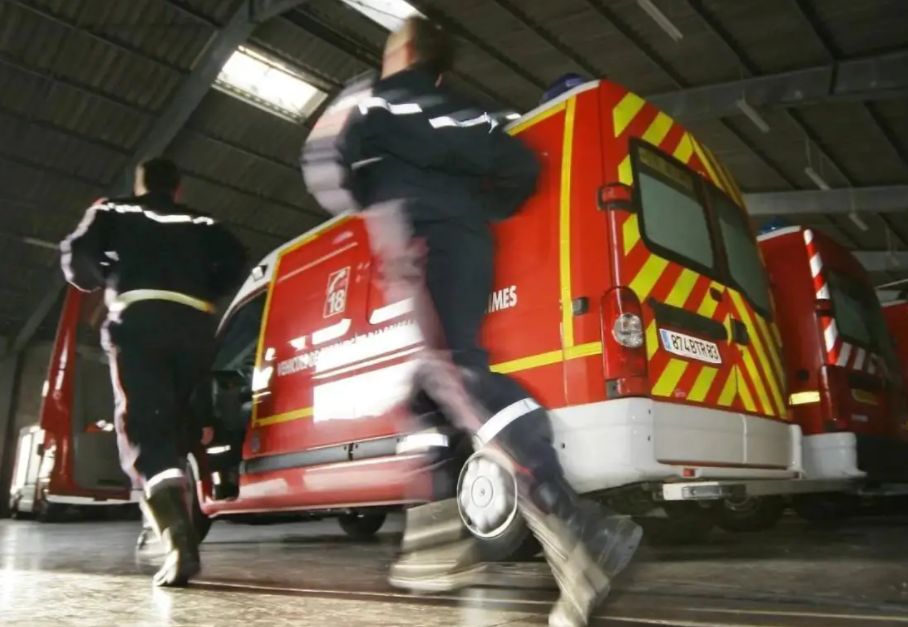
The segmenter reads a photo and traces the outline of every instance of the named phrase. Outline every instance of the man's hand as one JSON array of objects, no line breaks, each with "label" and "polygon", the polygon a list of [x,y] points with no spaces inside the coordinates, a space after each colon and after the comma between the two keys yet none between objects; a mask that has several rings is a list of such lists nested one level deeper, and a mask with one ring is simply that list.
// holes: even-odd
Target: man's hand
[{"label": "man's hand", "polygon": [[201,440],[200,440],[202,445],[207,446],[213,441],[214,437],[214,427],[203,427],[202,431]]}]

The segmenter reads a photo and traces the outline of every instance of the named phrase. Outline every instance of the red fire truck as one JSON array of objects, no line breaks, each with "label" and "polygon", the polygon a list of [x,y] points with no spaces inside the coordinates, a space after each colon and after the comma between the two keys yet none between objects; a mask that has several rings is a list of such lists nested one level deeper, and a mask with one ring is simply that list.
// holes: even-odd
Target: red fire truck
[{"label": "red fire truck", "polygon": [[[569,479],[580,493],[596,495],[635,515],[663,509],[675,530],[700,531],[713,523],[711,513],[694,500],[724,498],[756,480],[786,484],[800,475],[800,430],[788,420],[783,366],[765,271],[735,181],[709,150],[672,119],[617,84],[599,80],[579,87],[527,114],[509,128],[536,150],[543,164],[538,190],[517,216],[497,226],[497,274],[483,333],[495,370],[515,376],[553,410],[556,446]],[[280,511],[339,513],[344,527],[357,535],[376,531],[387,508],[420,499],[410,481],[424,447],[443,442],[438,433],[406,433],[404,403],[421,340],[406,302],[386,302],[361,219],[345,215],[278,248],[255,268],[224,317],[214,378],[230,388],[230,423],[243,432],[239,497],[216,499],[219,472],[200,479],[201,510],[211,518]],[[462,519],[474,534],[499,548],[517,536],[512,477],[475,455],[463,467],[458,488]],[[222,455],[231,445],[220,443],[212,451]]]},{"label": "red fire truck", "polygon": [[807,479],[865,478],[873,482],[905,482],[908,478],[908,427],[901,371],[875,290],[865,270],[848,250],[815,229],[797,226],[780,229],[760,236],[760,245],[771,281],[785,354],[785,367],[792,415],[803,431],[803,466]]},{"label": "red fire truck", "polygon": [[11,489],[10,507],[14,514],[34,514],[41,520],[54,520],[68,507],[122,506],[131,503],[131,487],[128,479],[119,467],[113,421],[113,397],[107,373],[106,358],[100,349],[90,347],[89,342],[97,346],[96,329],[105,312],[99,293],[88,295],[72,289],[67,292],[44,386],[39,423],[21,429]]},{"label": "red fire truck", "polygon": [[883,304],[883,313],[890,336],[894,339],[896,355],[901,368],[903,387],[908,391],[908,301],[899,300]]}]

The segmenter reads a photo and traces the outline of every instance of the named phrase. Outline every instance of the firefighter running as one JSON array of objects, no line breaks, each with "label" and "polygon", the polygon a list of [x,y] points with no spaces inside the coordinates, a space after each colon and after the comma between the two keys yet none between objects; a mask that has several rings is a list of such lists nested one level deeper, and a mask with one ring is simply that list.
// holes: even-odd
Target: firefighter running
[{"label": "firefighter running", "polygon": [[[565,479],[551,441],[551,427],[547,411],[513,379],[490,372],[487,353],[478,344],[478,335],[492,286],[494,248],[489,223],[510,217],[533,191],[539,167],[532,153],[518,140],[504,132],[498,120],[447,88],[441,80],[454,58],[451,43],[445,33],[423,18],[411,18],[387,40],[381,80],[359,79],[342,92],[314,127],[302,153],[302,169],[309,189],[328,211],[363,209],[374,253],[381,260],[389,303],[411,297],[426,346],[417,375],[414,414],[428,414],[431,400],[447,421],[472,434],[476,444],[514,470],[518,480],[518,508],[541,543],[562,595],[549,617],[550,625],[585,625],[599,601],[608,593],[611,579],[627,565],[641,540],[641,529],[627,517],[616,516],[578,498]],[[391,584],[415,590],[445,590],[466,584],[481,565],[478,545],[460,532],[431,540],[429,528],[457,513],[443,501],[409,509],[401,556],[391,570]]]},{"label": "firefighter running", "polygon": [[186,504],[185,452],[188,440],[199,441],[199,427],[188,417],[191,395],[207,374],[213,354],[215,326],[214,301],[226,295],[240,278],[246,253],[237,240],[212,219],[174,201],[181,178],[172,161],[155,159],[138,166],[134,197],[100,200],[90,207],[74,232],[61,243],[63,269],[68,281],[83,292],[105,288],[108,316],[102,331],[102,343],[108,354],[116,403],[116,425],[121,464],[136,486],[143,489],[143,511],[154,527],[165,551],[164,564],[153,578],[159,586],[182,586],[200,570],[198,544]]}]

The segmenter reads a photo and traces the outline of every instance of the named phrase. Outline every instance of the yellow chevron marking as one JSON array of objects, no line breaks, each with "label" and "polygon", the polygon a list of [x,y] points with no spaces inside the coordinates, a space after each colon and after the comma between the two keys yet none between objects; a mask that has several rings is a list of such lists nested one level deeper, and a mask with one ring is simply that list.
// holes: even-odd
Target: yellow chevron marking
[{"label": "yellow chevron marking", "polygon": [[633,171],[632,169],[630,155],[628,154],[622,160],[618,168],[618,174],[619,182],[626,185],[633,185]]},{"label": "yellow chevron marking", "polygon": [[615,137],[620,136],[627,128],[640,112],[645,105],[645,101],[639,96],[633,93],[628,92],[616,106],[613,112],[613,122]]},{"label": "yellow chevron marking", "polygon": [[637,214],[632,214],[624,223],[622,227],[622,235],[624,256],[627,256],[638,242],[639,242],[641,238],[639,224],[639,220]]},{"label": "yellow chevron marking", "polygon": [[566,107],[565,100],[558,105],[544,111],[535,116],[524,121],[508,129],[508,133],[511,135],[516,135],[537,124],[565,110]]},{"label": "yellow chevron marking", "polygon": [[687,132],[685,132],[673,154],[674,157],[683,163],[687,163],[693,153],[693,147],[690,136]]},{"label": "yellow chevron marking", "polygon": [[738,393],[743,403],[745,409],[750,412],[756,412],[756,405],[749,389],[746,384],[741,368],[736,366],[736,378]]},{"label": "yellow chevron marking", "polygon": [[711,292],[714,288],[722,291],[726,288],[720,284],[712,282],[697,310],[698,314],[708,318],[712,318],[718,306],[719,302],[712,296]]},{"label": "yellow chevron marking", "polygon": [[735,396],[737,379],[737,366],[734,366],[725,383],[718,399],[717,403],[721,406],[726,407],[731,405]]},{"label": "yellow chevron marking", "polygon": [[574,345],[574,336],[572,300],[571,255],[571,203],[572,161],[576,98],[571,98],[566,102],[565,123],[564,121],[561,178],[559,227],[559,254],[561,305],[562,311],[562,331],[564,346],[568,348]]},{"label": "yellow chevron marking", "polygon": [[776,414],[784,411],[784,401],[780,389],[780,383],[770,364],[764,347],[762,337],[754,321],[754,317],[759,318],[759,314],[753,317],[749,307],[737,290],[732,289],[728,290],[735,307],[747,328],[756,357],[765,375],[765,382],[771,394]]},{"label": "yellow chevron marking", "polygon": [[776,375],[781,381],[784,376],[784,369],[781,362],[780,348],[776,341],[771,329],[771,325],[761,316],[757,314],[756,319],[765,345],[768,349]]},{"label": "yellow chevron marking", "polygon": [[682,306],[690,295],[695,285],[699,275],[695,272],[689,269],[685,268],[681,273],[671,291],[665,301],[668,304],[678,307]]},{"label": "yellow chevron marking", "polygon": [[688,401],[700,402],[706,397],[719,371],[718,368],[705,366],[698,375],[687,397]]},{"label": "yellow chevron marking", "polygon": [[670,117],[660,111],[656,117],[643,134],[642,139],[658,147],[669,132],[673,125],[673,121]]},{"label": "yellow chevron marking", "polygon": [[311,407],[301,409],[254,420],[254,426],[258,427],[265,426],[287,422],[303,418],[313,417],[315,408]]},{"label": "yellow chevron marking", "polygon": [[655,320],[652,320],[648,326],[646,332],[646,344],[648,360],[651,360],[657,351],[660,345],[657,327]]},{"label": "yellow chevron marking", "polygon": [[663,258],[656,255],[651,255],[631,282],[629,287],[636,293],[641,303],[645,302],[651,291],[662,274],[668,265],[668,261]]},{"label": "yellow chevron marking", "polygon": [[690,363],[677,359],[671,359],[659,377],[652,389],[651,393],[655,396],[670,396],[675,390],[677,385]]},{"label": "yellow chevron marking", "polygon": [[742,359],[747,375],[755,390],[763,412],[769,415],[775,415],[776,411],[771,403],[762,378],[757,368],[752,352],[749,348],[741,346],[741,351]]}]

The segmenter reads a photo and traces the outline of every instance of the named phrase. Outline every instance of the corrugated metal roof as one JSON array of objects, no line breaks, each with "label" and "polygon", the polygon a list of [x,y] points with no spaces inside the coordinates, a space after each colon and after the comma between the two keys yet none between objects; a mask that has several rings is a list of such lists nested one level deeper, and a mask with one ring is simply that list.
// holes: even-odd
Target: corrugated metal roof
[{"label": "corrugated metal roof", "polygon": [[[10,0],[0,3],[0,274],[0,301],[17,303],[0,310],[0,334],[15,330],[42,294],[40,289],[55,261],[53,251],[22,243],[22,236],[55,242],[71,228],[89,202],[102,193],[241,0]],[[604,75],[644,95],[818,65],[841,59],[908,48],[908,3],[897,0],[824,0],[732,2],[721,0],[653,0],[685,36],[676,43],[632,0],[412,0],[425,13],[437,18],[459,39],[461,52],[451,81],[479,98],[529,110],[552,80],[569,70]],[[229,223],[257,256],[326,217],[302,188],[296,158],[307,129],[212,89],[167,151],[186,171],[185,194],[187,201]],[[832,186],[908,184],[908,108],[903,98],[876,102],[821,102],[786,110],[760,109],[771,130],[763,134],[743,114],[690,125],[750,191],[816,188],[803,171],[809,161]],[[248,45],[274,55],[324,91],[334,92],[345,80],[379,64],[386,31],[339,0],[312,0],[308,5],[258,26]],[[866,233],[845,216],[804,215],[799,217],[851,247],[882,250],[892,245],[908,250],[908,212],[868,217]],[[879,273],[880,280],[908,275],[907,271]]]}]

